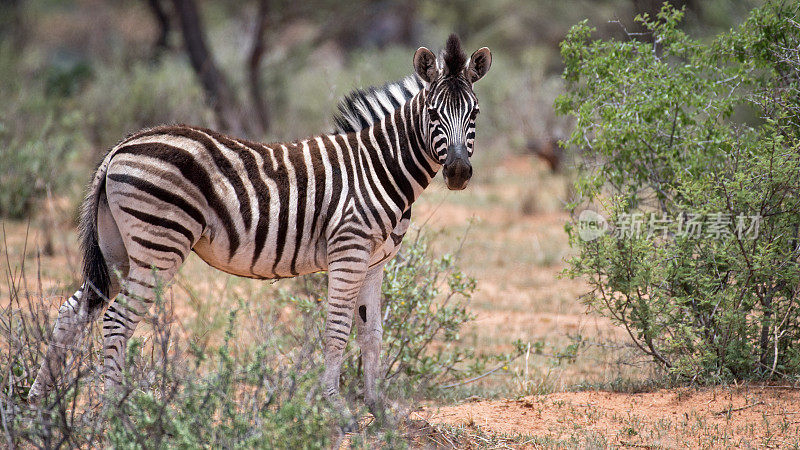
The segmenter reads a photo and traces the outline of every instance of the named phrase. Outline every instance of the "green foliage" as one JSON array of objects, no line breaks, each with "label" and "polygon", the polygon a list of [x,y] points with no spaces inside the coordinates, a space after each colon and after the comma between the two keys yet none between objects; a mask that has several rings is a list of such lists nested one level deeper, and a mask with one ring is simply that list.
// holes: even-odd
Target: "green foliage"
[{"label": "green foliage", "polygon": [[[384,356],[387,376],[390,380],[402,374],[406,378],[403,382],[415,386],[422,382],[442,381],[443,377],[456,370],[458,364],[475,355],[472,351],[455,348],[462,325],[474,319],[474,315],[468,311],[468,305],[476,286],[476,281],[471,277],[464,275],[455,265],[455,259],[451,254],[437,258],[431,257],[425,242],[417,240],[400,255],[385,266],[385,277],[382,289],[385,323]],[[352,360],[348,367],[354,367]]]},{"label": "green foliage", "polygon": [[[402,387],[402,395],[415,395],[428,388],[436,388],[435,384],[454,379],[458,380],[484,367],[482,363],[475,365],[476,355],[472,349],[457,348],[462,326],[475,318],[467,309],[476,285],[475,280],[459,271],[451,254],[436,258],[432,256],[424,239],[418,237],[414,242],[407,242],[397,256],[385,265],[382,288],[383,334],[381,359],[386,380],[396,387]],[[303,295],[287,295],[285,299],[298,305],[304,311],[315,316],[321,335],[325,312],[323,300],[327,295],[325,279],[320,276],[313,285],[309,285]],[[345,384],[361,381],[361,359],[352,335],[346,347],[341,380]],[[467,361],[473,361],[473,366],[467,366]],[[477,358],[482,362],[486,358]]]},{"label": "green foliage", "polygon": [[28,63],[6,45],[0,45],[0,94],[5,100],[0,115],[0,216],[15,218],[29,217],[35,209],[38,200],[49,191],[59,198],[83,188],[83,182],[77,183],[77,178],[85,179],[102,153],[125,135],[143,127],[178,122],[206,125],[210,123],[211,114],[194,79],[194,75],[181,59],[175,56],[166,58],[161,63],[134,62],[127,66],[102,64],[94,67],[83,61],[59,64]]},{"label": "green foliage", "polygon": [[44,82],[45,86],[45,93],[49,96],[64,97],[68,97],[77,93],[92,76],[92,69],[89,63],[82,61],[76,61],[68,64],[56,65],[48,68]]},{"label": "green foliage", "polygon": [[0,122],[0,216],[14,218],[26,217],[36,205],[35,200],[45,194],[49,188],[56,189],[64,186],[69,179],[69,174],[64,172],[64,164],[70,155],[74,138],[71,134],[55,131],[60,127],[51,120],[44,123],[40,135],[22,139],[14,137]]},{"label": "green foliage", "polygon": [[[264,308],[248,308],[243,301],[234,311],[217,311],[228,316],[226,334],[220,342],[201,347],[192,336],[188,343],[175,330],[164,296],[158,291],[155,309],[146,319],[153,331],[146,339],[134,338],[129,342],[124,378],[119,392],[102,394],[102,375],[95,369],[101,345],[95,347],[97,336],[75,346],[70,352],[64,378],[40,405],[32,407],[25,404],[25,395],[42,357],[42,333],[50,329],[52,322],[41,310],[5,309],[0,320],[0,331],[10,338],[0,357],[2,367],[13,367],[14,371],[0,378],[0,405],[3,411],[4,441],[13,448],[28,444],[39,447],[184,448],[324,448],[330,445],[340,412],[332,410],[321,394],[319,379],[322,365],[313,336],[302,331],[313,329],[307,319],[299,329],[292,322],[294,336],[269,320],[260,320],[271,314]],[[253,342],[241,338],[245,334],[253,338]]]},{"label": "green foliage", "polygon": [[[566,227],[577,253],[567,273],[586,278],[592,289],[586,304],[625,327],[638,347],[678,378],[709,381],[759,377],[796,376],[800,371],[797,345],[800,340],[798,238],[800,223],[800,61],[796,48],[800,45],[799,4],[781,1],[756,10],[740,28],[719,36],[707,45],[692,39],[677,28],[683,14],[665,5],[657,18],[638,18],[650,32],[649,40],[591,41],[592,30],[585,21],[573,27],[561,46],[569,92],[555,102],[560,113],[574,116],[577,125],[568,143],[581,148],[585,156],[575,188],[581,200],[570,206],[576,214],[592,201],[617,228],[592,240],[582,240],[578,217]],[[700,232],[686,233],[692,219],[706,226]],[[654,225],[667,218],[667,229],[652,233]],[[635,233],[637,216],[642,233]],[[761,224],[757,230],[748,227],[755,222]]]},{"label": "green foliage", "polygon": [[[108,444],[115,448],[175,447],[180,448],[215,447],[234,448],[322,448],[329,445],[332,415],[318,390],[318,370],[300,361],[286,363],[284,371],[276,368],[275,342],[263,342],[250,351],[236,355],[234,339],[241,324],[237,322],[237,316],[242,310],[230,312],[225,338],[219,346],[202,349],[194,345],[185,359],[172,353],[149,361],[141,356],[142,341],[132,338],[128,350],[129,360],[125,386],[121,400],[106,410]],[[167,326],[157,326],[157,343],[170,338]],[[203,368],[204,361],[211,361],[211,368]]]},{"label": "green foliage", "polygon": [[124,65],[109,65],[99,67],[92,82],[77,101],[77,105],[85,114],[85,128],[104,150],[113,145],[126,135],[143,128],[172,123],[184,123],[209,127],[213,123],[211,111],[204,100],[202,91],[195,80],[195,75],[184,61],[176,55],[165,55],[159,62],[134,61]]},{"label": "green foliage", "polygon": [[[24,404],[53,321],[39,309],[20,309],[19,303],[42,305],[42,298],[21,289],[12,291],[11,306],[0,314],[0,333],[8,338],[8,346],[0,355],[0,366],[13,368],[0,379],[0,409],[5,415],[6,441],[17,447],[26,441],[34,446],[102,447],[125,448],[329,448],[345,412],[334,410],[322,396],[319,379],[323,367],[322,334],[324,320],[325,276],[305,277],[305,293],[285,293],[277,303],[232,298],[233,308],[215,308],[227,327],[219,338],[206,336],[204,329],[193,335],[172,322],[170,303],[159,286],[153,309],[134,337],[129,343],[121,391],[104,399],[101,374],[96,369],[99,332],[70,350],[64,381],[35,409]],[[415,398],[430,391],[432,384],[473,374],[466,362],[474,353],[456,348],[460,327],[473,317],[466,309],[476,283],[457,269],[452,256],[432,257],[425,242],[417,239],[386,266],[384,289],[385,315],[384,358],[389,390]],[[406,446],[405,437],[396,430],[372,427],[352,440],[366,446]],[[343,371],[344,392],[352,394],[362,382],[359,358],[351,338]],[[356,395],[344,396],[350,411],[359,414],[364,411],[363,400]]]},{"label": "green foliage", "polygon": [[69,165],[76,157],[76,147],[84,143],[81,114],[66,108],[65,100],[55,95],[49,96],[45,81],[31,85],[22,82],[22,74],[10,68],[18,64],[17,58],[7,46],[0,44],[0,66],[5,67],[0,75],[5,81],[0,84],[0,95],[4,100],[0,115],[0,217],[21,218],[26,216],[36,207],[36,200],[50,190],[58,193],[71,183],[74,174]]}]

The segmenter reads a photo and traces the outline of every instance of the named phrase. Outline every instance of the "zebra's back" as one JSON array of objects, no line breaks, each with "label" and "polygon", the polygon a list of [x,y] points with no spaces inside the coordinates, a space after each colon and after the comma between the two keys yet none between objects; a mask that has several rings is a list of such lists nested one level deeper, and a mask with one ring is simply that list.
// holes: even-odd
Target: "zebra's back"
[{"label": "zebra's back", "polygon": [[193,250],[212,266],[236,275],[258,278],[290,277],[326,269],[325,250],[325,231],[333,211],[330,204],[335,188],[341,188],[341,182],[335,182],[329,151],[320,139],[268,146],[228,137],[208,130],[184,126],[169,126],[146,130],[129,137],[110,152],[106,178],[106,195],[119,228],[135,235],[143,226],[155,229],[141,245],[147,247],[154,261],[165,260],[180,263],[189,249]]}]

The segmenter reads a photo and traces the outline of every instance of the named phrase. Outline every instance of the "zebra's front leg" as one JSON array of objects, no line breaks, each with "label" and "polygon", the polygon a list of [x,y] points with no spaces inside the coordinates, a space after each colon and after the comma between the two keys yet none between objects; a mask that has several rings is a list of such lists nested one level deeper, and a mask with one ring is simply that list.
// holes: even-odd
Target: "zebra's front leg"
[{"label": "zebra's front leg", "polygon": [[364,376],[364,391],[365,401],[372,414],[377,418],[382,418],[385,413],[385,406],[376,386],[378,381],[382,378],[380,360],[382,332],[381,289],[383,278],[383,262],[369,270],[358,296],[356,307],[357,341],[361,350]]},{"label": "zebra's front leg", "polygon": [[[339,380],[344,351],[347,344],[352,325],[352,319],[356,301],[367,274],[370,254],[366,250],[352,249],[356,245],[351,245],[348,250],[329,262],[329,285],[327,314],[324,338],[324,352],[325,366],[322,379],[325,396],[338,411],[347,411],[341,398],[339,390]],[[352,416],[347,418],[348,422],[344,429],[348,431],[354,429],[356,424]]]}]

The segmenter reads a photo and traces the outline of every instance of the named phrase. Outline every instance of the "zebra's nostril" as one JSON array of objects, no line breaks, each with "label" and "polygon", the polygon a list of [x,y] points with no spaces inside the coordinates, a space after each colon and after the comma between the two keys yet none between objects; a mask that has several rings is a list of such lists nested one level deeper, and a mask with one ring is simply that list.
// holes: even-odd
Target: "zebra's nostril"
[{"label": "zebra's nostril", "polygon": [[470,178],[472,174],[472,167],[469,163],[465,161],[458,165],[456,172],[459,177],[466,180]]}]

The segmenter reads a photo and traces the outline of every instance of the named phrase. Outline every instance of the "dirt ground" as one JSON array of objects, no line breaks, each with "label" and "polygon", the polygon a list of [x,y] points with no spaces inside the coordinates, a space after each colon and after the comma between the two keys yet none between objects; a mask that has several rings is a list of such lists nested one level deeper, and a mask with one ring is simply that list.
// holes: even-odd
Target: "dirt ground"
[{"label": "dirt ground", "polygon": [[432,424],[445,424],[480,430],[485,434],[518,435],[529,438],[518,440],[519,446],[570,443],[592,447],[590,444],[645,448],[718,448],[727,447],[750,448],[790,448],[800,446],[800,390],[782,386],[757,386],[747,385],[698,389],[684,388],[633,394],[597,391],[565,392],[511,399],[472,402],[438,407],[428,407],[416,413],[418,417]]}]

